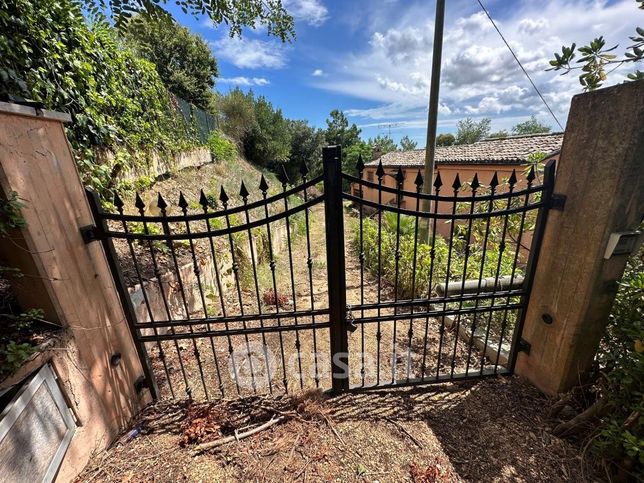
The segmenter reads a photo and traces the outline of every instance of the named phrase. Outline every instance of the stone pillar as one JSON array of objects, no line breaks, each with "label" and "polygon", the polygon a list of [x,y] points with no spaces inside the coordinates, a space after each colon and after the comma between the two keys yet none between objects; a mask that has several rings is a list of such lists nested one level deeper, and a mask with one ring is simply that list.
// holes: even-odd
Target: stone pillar
[{"label": "stone pillar", "polygon": [[[5,198],[15,191],[25,206],[20,210],[27,224],[13,239],[0,239],[2,257],[8,265],[20,268],[25,275],[18,287],[18,297],[27,308],[44,308],[47,319],[61,323],[64,329],[57,338],[56,347],[42,362],[51,361],[79,424],[58,476],[59,481],[70,481],[86,464],[93,451],[104,449],[149,399],[148,390],[138,393],[134,384],[143,371],[100,243],[85,244],[79,231],[80,227],[94,223],[70,147],[65,136],[64,123],[70,117],[64,114],[0,102],[0,192]],[[111,356],[121,353],[120,364],[111,364]]]},{"label": "stone pillar", "polygon": [[[637,229],[644,213],[644,81],[622,84],[573,97],[558,168],[554,192],[567,196],[564,211],[550,211],[522,337],[531,344],[531,354],[520,353],[515,372],[525,377],[546,393],[553,394],[565,391],[582,381],[592,362],[606,325],[619,280],[623,273],[628,255],[618,255],[606,260],[604,255],[610,233]],[[552,316],[552,324],[544,323],[543,314]]]}]

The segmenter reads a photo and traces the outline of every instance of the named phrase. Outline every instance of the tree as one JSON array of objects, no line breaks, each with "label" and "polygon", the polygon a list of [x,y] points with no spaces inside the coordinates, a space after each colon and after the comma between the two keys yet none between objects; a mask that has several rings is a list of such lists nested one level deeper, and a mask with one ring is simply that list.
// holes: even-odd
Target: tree
[{"label": "tree", "polygon": [[530,119],[522,123],[516,124],[512,129],[512,135],[522,135],[543,133],[547,133],[551,131],[551,127],[544,124],[540,123],[533,114]]},{"label": "tree", "polygon": [[436,139],[436,145],[439,146],[450,146],[454,144],[456,140],[454,135],[450,133],[445,133],[443,134],[439,134]]},{"label": "tree", "polygon": [[255,125],[255,116],[254,97],[251,90],[246,95],[240,88],[235,88],[225,95],[221,95],[217,100],[217,107],[222,117],[222,130],[229,136],[236,141],[239,146],[242,146],[246,135]]},{"label": "tree", "polygon": [[332,145],[339,145],[343,148],[347,148],[360,140],[360,136],[361,130],[354,124],[349,125],[348,119],[342,111],[335,109],[330,112],[330,118],[326,119],[327,128],[325,134],[327,144]]},{"label": "tree", "polygon": [[325,145],[325,134],[323,130],[310,126],[306,120],[289,120],[289,126],[290,138],[291,142],[289,158],[285,166],[288,175],[291,181],[294,182],[300,179],[300,169],[302,164],[306,164],[310,173],[309,178],[319,175],[322,171],[322,149]]},{"label": "tree", "polygon": [[162,19],[153,22],[149,17],[138,15],[128,23],[123,35],[128,44],[142,57],[153,63],[156,67],[157,71],[169,90],[185,100],[204,110],[212,110],[214,97],[212,89],[215,85],[214,78],[218,76],[217,63],[204,39],[198,35],[193,34],[186,28],[179,25],[172,19]]},{"label": "tree", "polygon": [[[366,163],[372,160],[372,146],[360,139],[358,141],[347,148],[343,153],[342,171],[349,174],[357,175],[356,165],[360,156],[361,156],[364,163]],[[345,189],[347,186],[345,182]]]},{"label": "tree", "polygon": [[281,109],[274,109],[271,103],[261,95],[254,103],[255,122],[251,129],[247,132],[244,138],[244,152],[247,159],[255,164],[275,170],[283,162],[289,159],[291,143],[288,120],[284,118]]},{"label": "tree", "polygon": [[409,151],[413,150],[417,148],[417,141],[412,140],[409,136],[406,135],[401,138],[400,142],[400,146],[402,151]]},{"label": "tree", "polygon": [[[293,17],[286,11],[280,0],[220,0],[216,1],[202,0],[190,0],[192,1],[175,0],[176,5],[180,6],[184,14],[189,14],[196,18],[204,15],[208,16],[214,25],[226,24],[229,28],[231,36],[240,36],[244,27],[252,28],[265,27],[268,34],[278,37],[283,41],[288,41],[295,37]],[[99,16],[107,11],[118,30],[122,30],[133,15],[139,14],[155,20],[173,17],[164,7],[169,0],[80,0],[80,4],[92,15]]]},{"label": "tree", "polygon": [[472,144],[488,136],[490,132],[491,119],[487,118],[484,118],[479,121],[475,121],[471,118],[468,118],[458,121],[457,126],[457,131],[455,144]]},{"label": "tree", "polygon": [[490,138],[506,138],[510,135],[507,130],[500,130],[500,131],[489,133],[487,137]]},{"label": "tree", "polygon": [[386,135],[379,135],[372,139],[369,139],[367,144],[373,149],[377,147],[379,148],[381,153],[384,154],[398,150],[398,146],[390,136]]},{"label": "tree", "polygon": [[[627,47],[622,56],[618,58],[613,52],[618,48],[618,44],[606,49],[606,42],[602,36],[595,38],[587,45],[579,47],[574,43],[569,46],[562,46],[561,54],[554,52],[554,59],[549,62],[552,67],[545,70],[559,71],[563,70],[562,76],[568,74],[574,70],[580,70],[579,81],[584,91],[591,91],[600,87],[610,73],[620,66],[626,63],[637,63],[644,60],[644,29],[636,26],[636,35],[629,37],[633,44]],[[626,76],[630,80],[644,80],[644,72],[636,70]],[[644,9],[644,0],[636,0],[639,9]],[[578,53],[582,55],[574,64],[572,63]],[[610,70],[606,70],[610,66]]]}]

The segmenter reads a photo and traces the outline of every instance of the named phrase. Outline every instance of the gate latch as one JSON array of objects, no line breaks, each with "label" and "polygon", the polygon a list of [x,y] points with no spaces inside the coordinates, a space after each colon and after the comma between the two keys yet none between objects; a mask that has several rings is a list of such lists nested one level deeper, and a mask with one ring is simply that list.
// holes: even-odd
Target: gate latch
[{"label": "gate latch", "polygon": [[346,320],[347,326],[347,330],[352,333],[356,330],[357,330],[357,326],[355,323],[355,318],[352,312],[351,307],[350,305],[347,305]]}]

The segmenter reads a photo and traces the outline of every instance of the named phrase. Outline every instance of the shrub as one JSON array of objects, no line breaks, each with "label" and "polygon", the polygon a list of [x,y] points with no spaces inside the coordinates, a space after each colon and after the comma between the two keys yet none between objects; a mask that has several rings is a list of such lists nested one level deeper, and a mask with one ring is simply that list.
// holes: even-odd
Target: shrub
[{"label": "shrub", "polygon": [[[75,153],[83,181],[100,191],[108,189],[116,167],[96,162],[94,150],[98,148],[136,152],[155,149],[173,152],[194,144],[196,139],[190,127],[184,122],[153,64],[138,57],[129,49],[121,45],[114,31],[103,19],[95,18],[90,28],[85,20],[81,8],[71,0],[0,0],[0,94],[17,95],[43,103],[47,108],[71,113],[72,121],[67,128],[67,134]],[[116,162],[123,163],[145,161],[138,156],[123,156]]]},{"label": "shrub", "polygon": [[237,156],[237,150],[235,144],[228,139],[219,131],[213,131],[208,138],[207,144],[213,157],[219,161],[233,161]]},{"label": "shrub", "polygon": [[608,409],[600,422],[594,442],[595,449],[606,459],[614,462],[631,472],[636,480],[644,479],[644,247],[630,259],[620,285],[610,316],[608,325],[597,356],[597,360],[600,370],[598,390]]}]

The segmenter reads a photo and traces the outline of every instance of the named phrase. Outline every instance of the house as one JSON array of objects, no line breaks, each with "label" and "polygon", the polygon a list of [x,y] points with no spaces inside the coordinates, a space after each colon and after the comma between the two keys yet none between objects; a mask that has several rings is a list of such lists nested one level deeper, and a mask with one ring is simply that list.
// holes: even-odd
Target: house
[{"label": "house", "polygon": [[[545,157],[557,159],[563,140],[564,133],[547,133],[486,139],[472,144],[436,147],[435,162],[436,172],[440,174],[442,182],[441,195],[453,195],[452,185],[458,172],[461,183],[470,182],[476,172],[480,183],[487,186],[496,172],[499,180],[507,179],[515,169],[518,180],[516,190],[526,186],[524,170],[531,154],[540,153]],[[419,171],[423,172],[425,156],[425,148],[408,151],[395,151],[380,155],[379,151],[374,149],[374,159],[366,164],[363,173],[363,179],[375,183],[379,182],[376,171],[381,162],[385,172],[382,182],[383,186],[396,187],[396,173],[401,167],[404,175],[403,190],[416,192],[415,180]],[[363,187],[363,199],[378,203],[379,194],[377,188]],[[396,194],[382,191],[380,201],[385,204],[397,204]],[[401,207],[408,209],[415,209],[415,199],[404,197],[400,199]],[[437,208],[439,212],[449,212],[452,203],[442,201]],[[359,187],[354,183],[351,190],[355,196],[359,196]],[[459,196],[466,196],[470,189],[466,187],[459,192]]]}]

